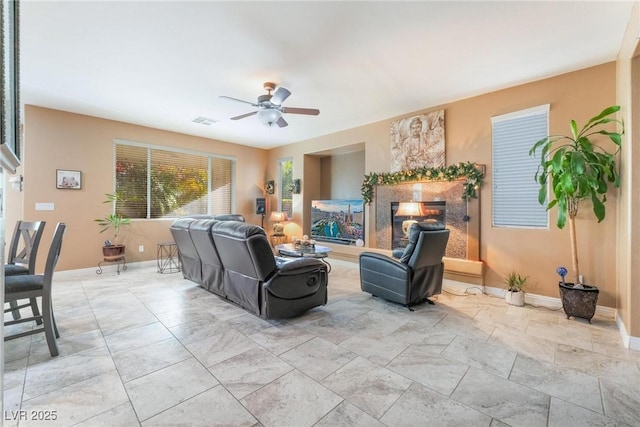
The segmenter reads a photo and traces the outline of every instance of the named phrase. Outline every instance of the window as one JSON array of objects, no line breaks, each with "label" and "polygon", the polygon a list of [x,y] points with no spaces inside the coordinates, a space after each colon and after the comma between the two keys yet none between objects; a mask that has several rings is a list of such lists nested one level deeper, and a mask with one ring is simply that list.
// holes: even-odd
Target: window
[{"label": "window", "polygon": [[198,214],[221,214],[233,212],[233,175],[235,163],[232,159],[164,147],[160,148],[129,142],[118,141],[114,143],[115,157],[115,191],[125,201],[117,203],[116,212],[130,218],[168,218]]},{"label": "window", "polygon": [[286,213],[288,218],[292,218],[293,214],[292,198],[293,190],[293,180],[292,175],[293,159],[283,159],[279,161],[279,211]]},{"label": "window", "polygon": [[538,204],[539,185],[534,178],[540,161],[539,157],[529,156],[529,149],[539,140],[545,138],[548,134],[548,118],[549,104],[491,118],[492,126],[493,144],[492,148],[493,168],[493,226],[546,228],[548,224],[548,215],[545,206]]}]

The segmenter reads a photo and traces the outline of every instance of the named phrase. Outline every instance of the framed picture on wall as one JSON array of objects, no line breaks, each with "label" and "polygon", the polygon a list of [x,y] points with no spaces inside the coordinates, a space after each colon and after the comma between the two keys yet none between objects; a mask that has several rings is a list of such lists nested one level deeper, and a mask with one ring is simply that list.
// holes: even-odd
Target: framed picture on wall
[{"label": "framed picture on wall", "polygon": [[82,183],[81,179],[82,175],[81,171],[66,170],[62,170],[58,169],[56,176],[56,188],[61,189],[72,189],[77,190],[81,189]]}]

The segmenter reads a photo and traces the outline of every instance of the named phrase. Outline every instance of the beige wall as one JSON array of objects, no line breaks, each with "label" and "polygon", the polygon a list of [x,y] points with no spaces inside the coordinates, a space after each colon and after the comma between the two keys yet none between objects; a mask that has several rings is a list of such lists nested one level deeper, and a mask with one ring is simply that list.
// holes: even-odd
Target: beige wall
[{"label": "beige wall", "polygon": [[[446,146],[447,164],[469,161],[487,165],[487,179],[481,191],[481,216],[480,220],[481,258],[485,263],[485,285],[500,287],[504,271],[515,269],[531,278],[529,292],[558,297],[556,268],[560,265],[571,267],[571,260],[568,230],[559,230],[553,226],[546,230],[494,228],[491,224],[491,117],[544,104],[551,104],[549,125],[551,133],[569,133],[568,123],[572,118],[582,123],[616,101],[615,62],[439,106],[425,106],[425,110],[403,116],[445,108]],[[595,284],[601,289],[599,304],[614,308],[616,301],[616,272],[615,268],[616,244],[616,195],[613,191],[607,204],[607,218],[598,225],[592,216],[586,203],[578,217],[578,241],[581,267],[586,283]],[[269,151],[267,175],[276,176],[278,158],[289,156],[294,157],[294,170],[308,166],[319,168],[308,161],[303,163],[304,154],[338,149],[343,146],[365,143],[365,171],[389,172],[390,160],[390,123],[399,117],[394,117],[387,120],[286,146]],[[303,207],[295,215],[300,225],[308,221],[307,205],[312,197],[303,196]],[[369,245],[373,243],[371,221],[366,213],[367,241]],[[549,222],[554,225],[555,215],[554,211]]]},{"label": "beige wall", "polygon": [[[260,224],[260,217],[255,214],[255,197],[261,197],[265,173],[266,151],[259,149],[119,122],[27,105],[25,109],[25,147],[23,160],[25,183],[21,207],[15,206],[10,209],[21,209],[26,220],[47,220],[42,246],[47,249],[57,222],[65,222],[68,227],[59,264],[59,270],[93,267],[102,259],[101,248],[103,241],[110,237],[106,233],[102,234],[92,219],[102,217],[110,212],[110,206],[102,203],[105,193],[113,192],[113,140],[118,139],[236,157],[236,212],[245,215],[249,222]],[[122,232],[127,249],[127,262],[132,262],[156,259],[156,244],[171,239],[169,228],[172,220],[135,220]],[[82,170],[82,190],[58,190],[55,186],[56,169]],[[35,204],[41,202],[55,203],[55,211],[35,211]],[[38,256],[39,270],[43,268],[46,256]],[[143,253],[138,252],[138,245],[143,245],[145,249]]]},{"label": "beige wall", "polygon": [[344,154],[339,154],[322,158],[320,175],[321,185],[321,199],[356,199],[361,197],[360,189],[362,178],[365,174],[364,157],[364,151]]}]

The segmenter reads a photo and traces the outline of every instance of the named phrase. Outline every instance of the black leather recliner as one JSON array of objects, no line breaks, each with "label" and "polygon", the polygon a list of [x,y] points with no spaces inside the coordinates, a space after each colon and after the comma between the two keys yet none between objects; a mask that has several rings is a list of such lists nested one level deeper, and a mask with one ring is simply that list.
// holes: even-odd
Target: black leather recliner
[{"label": "black leather recliner", "polygon": [[417,223],[412,225],[409,234],[409,242],[404,250],[393,254],[400,257],[396,259],[377,253],[366,252],[360,253],[360,268],[361,290],[391,301],[409,306],[425,301],[429,296],[441,294],[444,270],[444,264],[442,260],[444,256],[449,237],[449,230],[439,223]]}]

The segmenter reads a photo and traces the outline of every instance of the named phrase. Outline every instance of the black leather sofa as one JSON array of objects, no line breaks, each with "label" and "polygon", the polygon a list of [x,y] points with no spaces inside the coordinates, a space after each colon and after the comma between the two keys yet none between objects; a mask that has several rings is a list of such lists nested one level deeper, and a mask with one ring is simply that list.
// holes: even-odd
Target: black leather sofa
[{"label": "black leather sofa", "polygon": [[239,221],[198,218],[180,218],[171,225],[171,232],[177,245],[182,265],[183,276],[211,292],[224,298],[265,319],[274,319],[292,317],[314,307],[326,304],[328,278],[326,265],[319,260],[310,258],[302,258],[287,260],[278,259],[274,256],[265,232],[262,228]]}]

